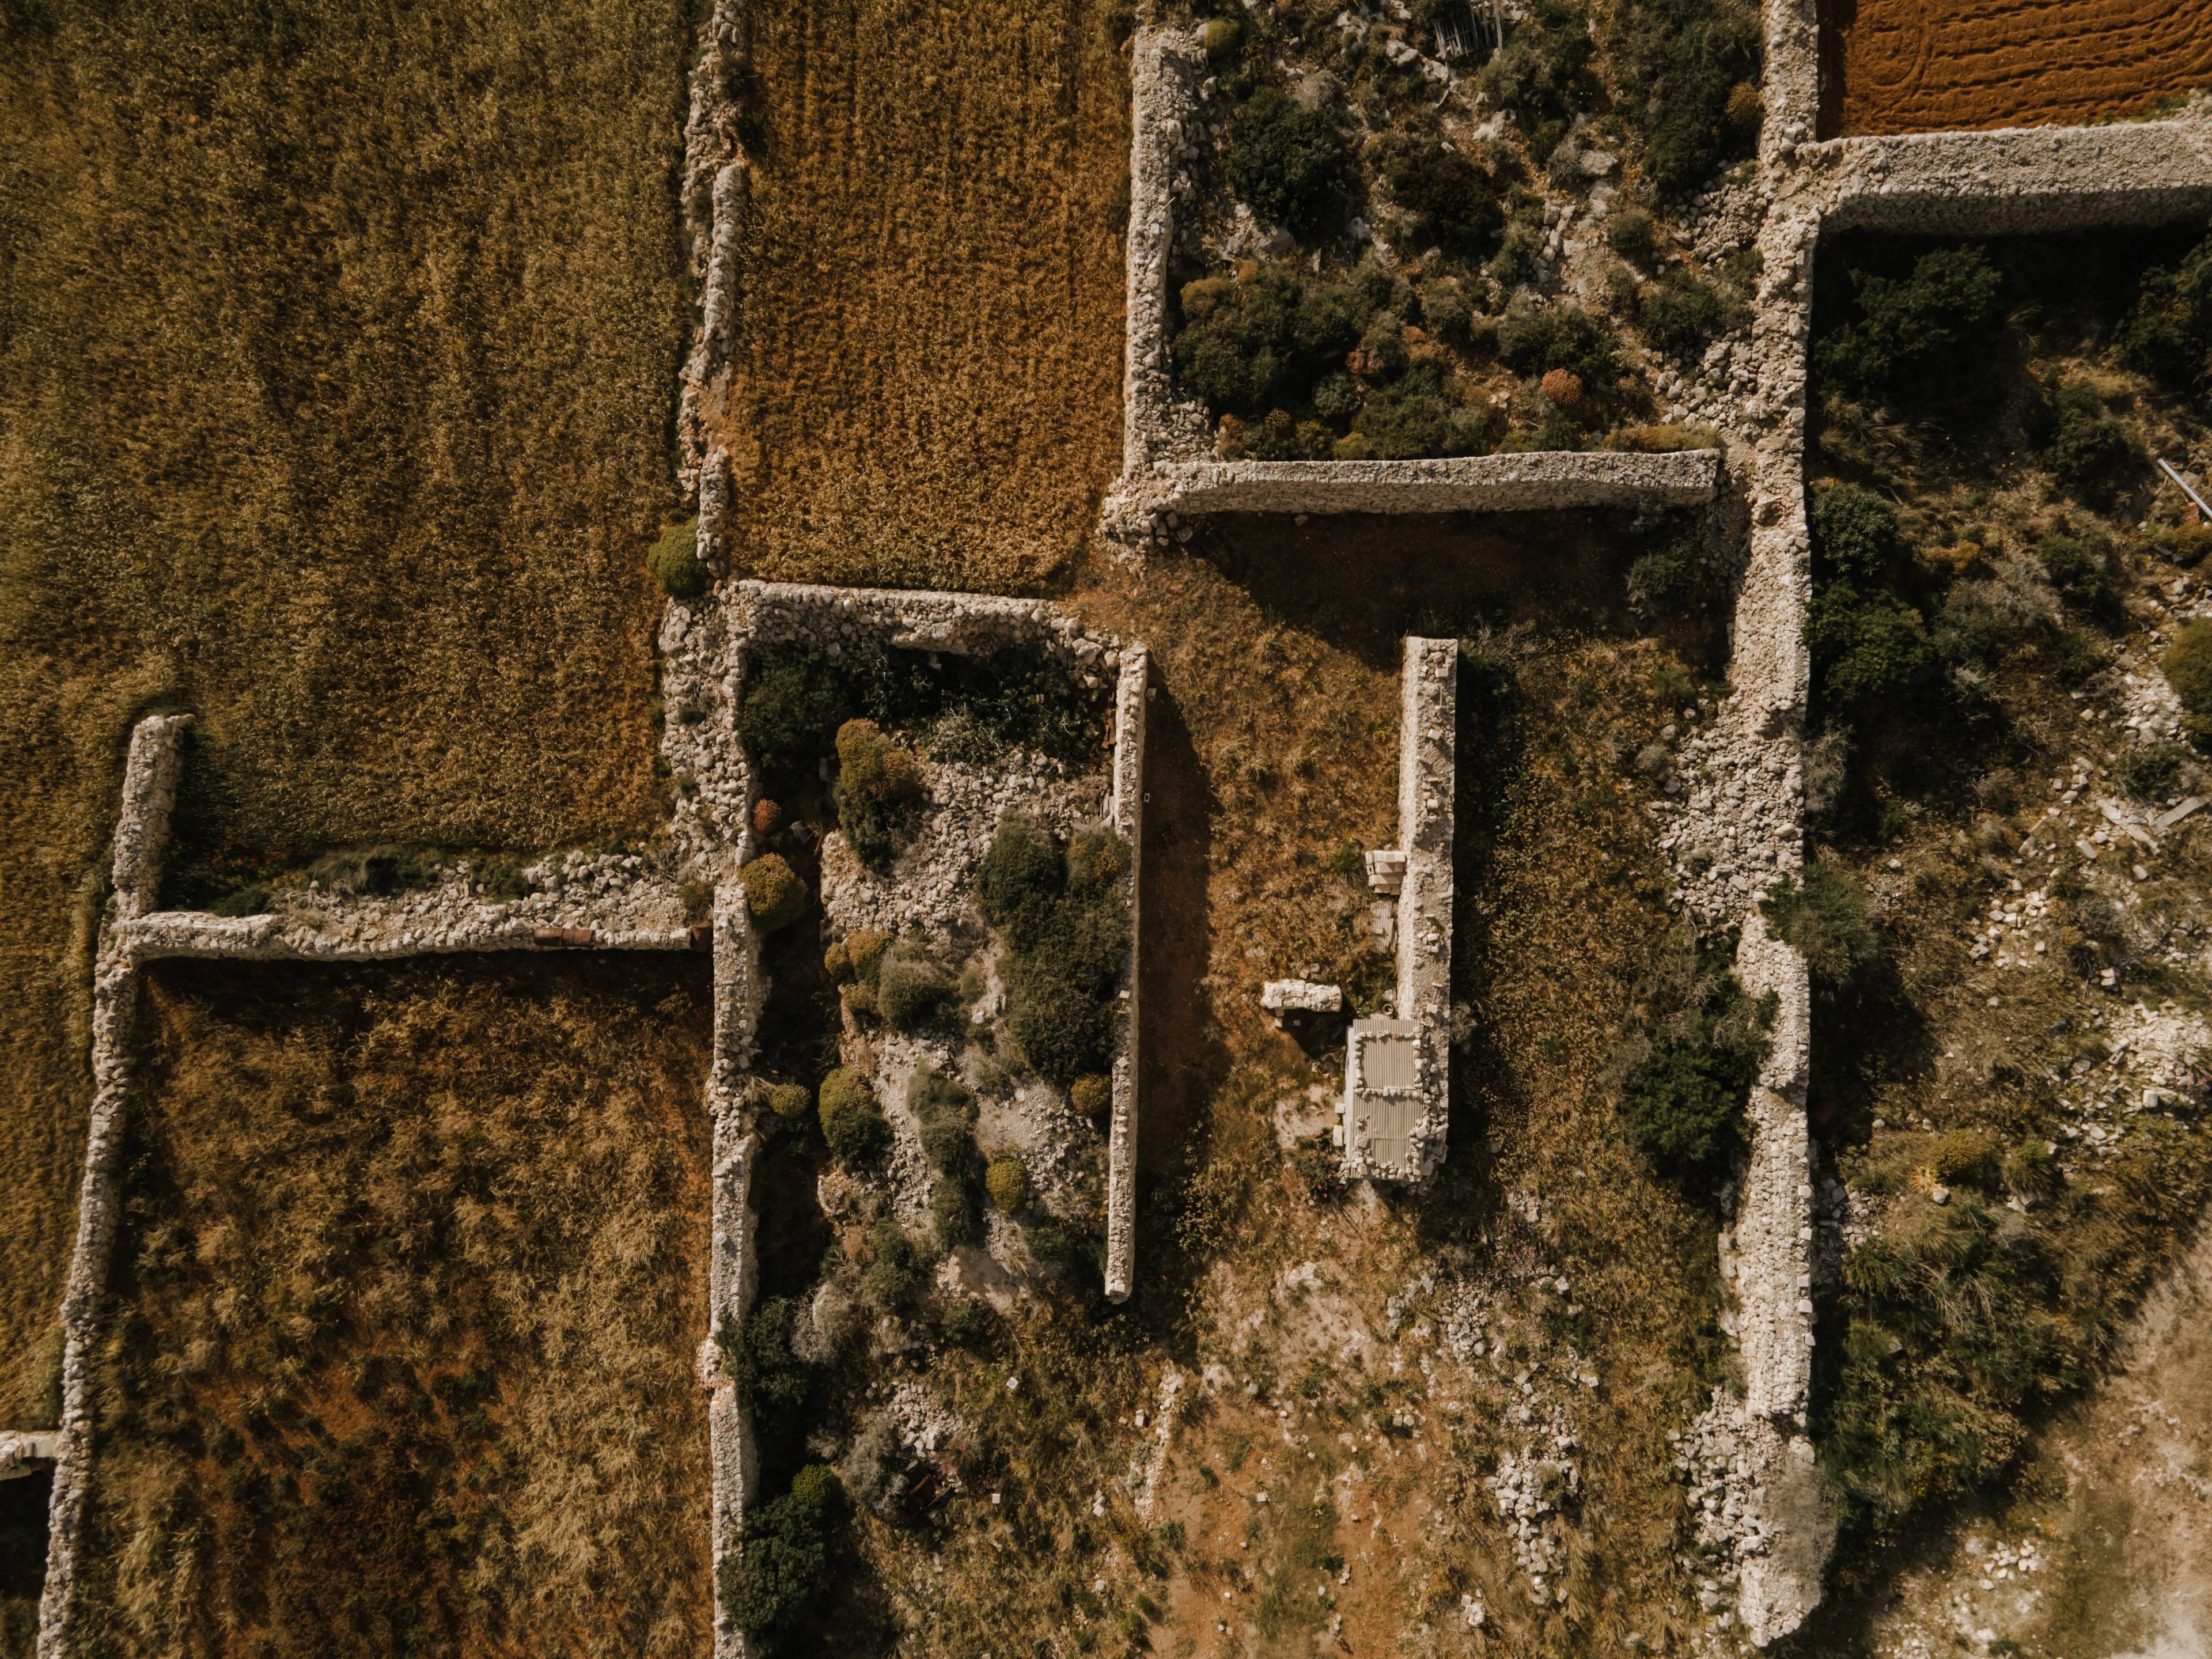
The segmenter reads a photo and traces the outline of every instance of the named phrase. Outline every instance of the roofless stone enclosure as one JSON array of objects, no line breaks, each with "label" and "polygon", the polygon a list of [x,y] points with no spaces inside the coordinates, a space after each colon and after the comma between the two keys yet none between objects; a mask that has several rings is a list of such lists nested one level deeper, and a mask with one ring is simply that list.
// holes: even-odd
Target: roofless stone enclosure
[{"label": "roofless stone enclosure", "polygon": [[[584,949],[713,951],[715,1058],[707,1083],[714,1135],[708,1332],[701,1334],[701,1379],[709,1389],[714,1559],[733,1552],[757,1465],[746,1419],[711,1335],[723,1320],[743,1321],[757,1283],[750,1186],[761,1146],[748,1079],[764,990],[758,940],[737,872],[752,853],[756,774],[734,738],[731,718],[750,663],[769,646],[799,644],[835,654],[849,643],[876,639],[899,649],[973,656],[1014,645],[1036,645],[1078,667],[1113,705],[1104,819],[1132,850],[1123,880],[1132,921],[1125,1007],[1114,1042],[1106,1217],[1108,1295],[1125,1300],[1133,1288],[1137,912],[1148,656],[1143,647],[1091,637],[1044,604],[951,593],[848,590],[739,581],[694,605],[672,605],[662,633],[670,704],[696,713],[668,722],[665,748],[683,783],[672,836],[682,873],[713,883],[713,922],[686,926],[680,883],[636,858],[569,855],[533,866],[539,890],[515,902],[486,903],[457,877],[425,893],[378,900],[283,892],[269,914],[238,918],[154,909],[190,716],[152,716],[134,731],[113,848],[113,903],[101,932],[94,991],[94,1067],[97,1084],[64,1320],[64,1405],[60,1434],[15,1455],[57,1463],[39,1650],[43,1659],[65,1651],[91,1460],[90,1369],[118,1223],[118,1151],[133,1079],[130,1044],[142,964],[170,957],[307,962],[385,961],[431,953]],[[718,1650],[742,1653],[742,1638],[717,1617]]]}]

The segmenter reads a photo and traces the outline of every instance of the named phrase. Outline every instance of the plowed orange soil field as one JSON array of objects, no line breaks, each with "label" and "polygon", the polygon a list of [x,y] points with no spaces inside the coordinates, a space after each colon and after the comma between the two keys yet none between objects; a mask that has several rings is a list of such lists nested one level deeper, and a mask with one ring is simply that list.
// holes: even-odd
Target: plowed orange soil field
[{"label": "plowed orange soil field", "polygon": [[2142,115],[2175,94],[2212,86],[2212,0],[1822,0],[1821,126],[1823,136],[2068,125]]}]

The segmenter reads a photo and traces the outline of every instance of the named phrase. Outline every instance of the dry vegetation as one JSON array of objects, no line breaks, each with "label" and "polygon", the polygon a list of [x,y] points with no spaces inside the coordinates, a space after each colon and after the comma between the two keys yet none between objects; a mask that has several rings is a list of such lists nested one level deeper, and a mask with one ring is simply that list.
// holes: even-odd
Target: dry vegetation
[{"label": "dry vegetation", "polygon": [[746,142],[754,156],[736,368],[717,419],[734,456],[741,564],[758,576],[1001,590],[1036,586],[1077,553],[1118,460],[1128,99],[1122,44],[1103,0],[1043,9],[1006,0],[963,6],[894,6],[854,0],[836,7],[755,8]]},{"label": "dry vegetation", "polygon": [[659,611],[641,556],[676,497],[667,448],[686,319],[674,188],[690,21],[683,10],[587,3],[552,15],[489,1],[426,9],[27,5],[0,20],[0,958],[9,994],[0,999],[0,1421],[51,1420],[58,1356],[53,1314],[65,1273],[88,1085],[85,996],[100,874],[130,720],[155,703],[197,709],[193,854],[244,860],[374,838],[522,847],[653,830],[651,630]]},{"label": "dry vegetation", "polygon": [[395,970],[335,971],[175,965],[152,972],[143,1038],[151,1073],[128,1149],[112,1334],[98,1358],[95,1478],[82,1555],[81,1653],[699,1654],[709,1621],[705,1401],[691,1368],[705,1318],[709,1135],[702,1100],[712,1021],[704,964],[610,958],[587,963],[441,963]]},{"label": "dry vegetation", "polygon": [[[1815,457],[1817,739],[1808,775],[1817,858],[1838,878],[1814,958],[1819,1028],[1811,1111],[1850,1198],[1839,1280],[1819,1333],[1814,1430],[1847,1519],[1838,1594],[1805,1642],[1824,1654],[1869,1642],[1867,1589],[1942,1534],[1961,1504],[2053,1495],[2050,1463],[2030,1461],[2050,1413],[2112,1364],[2129,1310],[2187,1237],[2212,1186],[2199,1072],[2185,1049],[2169,1073],[2142,1039],[2153,1025],[2184,1034],[2208,1005],[2201,900],[2212,870],[2212,841],[2199,820],[2130,836],[2104,809],[2155,813],[2206,785],[2159,666],[2201,592],[2183,571],[2206,540],[2179,490],[2156,484],[2148,454],[2202,468],[2209,451],[2185,387],[2146,376],[2128,323],[2146,269],[2173,269],[2197,239],[2195,234],[1984,244],[1925,321],[1955,332],[1965,307],[1984,314],[1968,344],[1923,337],[1886,376],[1815,343],[1829,374]],[[1848,296],[1847,269],[1889,276],[1928,295],[1932,244],[1863,241],[1835,249],[1822,291]],[[1879,533],[1875,551],[1833,508],[1829,486],[1866,488]],[[2077,1636],[2116,1609],[2093,1569],[2078,1583]],[[1845,338],[1860,309],[1832,301],[1817,338]],[[1863,620],[1910,600],[1910,620],[1880,641]],[[2192,366],[2161,352],[2154,365],[2184,380]]]}]

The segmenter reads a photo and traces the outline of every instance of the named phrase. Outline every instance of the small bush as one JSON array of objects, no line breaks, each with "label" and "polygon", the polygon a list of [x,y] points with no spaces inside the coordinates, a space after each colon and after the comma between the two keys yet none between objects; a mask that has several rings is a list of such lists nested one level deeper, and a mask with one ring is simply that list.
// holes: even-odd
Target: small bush
[{"label": "small bush", "polygon": [[250,884],[221,897],[210,907],[212,915],[221,917],[232,918],[264,915],[270,909],[270,890],[263,884]]},{"label": "small bush", "polygon": [[1879,955],[1879,944],[1861,889],[1850,877],[1832,863],[1816,862],[1806,869],[1802,878],[1786,876],[1760,903],[1760,910],[1778,936],[1798,950],[1816,984],[1831,991],[1848,988]]},{"label": "small bush", "polygon": [[1352,179],[1352,155],[1339,124],[1326,110],[1304,107],[1274,87],[1261,87],[1237,112],[1231,122],[1231,146],[1225,160],[1225,174],[1233,190],[1264,222],[1279,226],[1303,239],[1332,229],[1346,213]]},{"label": "small bush", "polygon": [[920,1250],[896,1222],[887,1218],[876,1222],[870,1234],[871,1257],[862,1273],[861,1290],[868,1303],[879,1313],[894,1314],[912,1304],[927,1280],[927,1266]]},{"label": "small bush", "polygon": [[1839,708],[1879,709],[1913,692],[1929,682],[1939,664],[1918,615],[1885,594],[1863,596],[1846,583],[1836,583],[1817,591],[1807,615],[1806,637],[1824,699]]},{"label": "small bush", "polygon": [[1528,14],[1510,33],[1502,49],[1495,52],[1479,75],[1479,87],[1493,104],[1513,111],[1531,136],[1530,150],[1540,165],[1573,116],[1588,105],[1596,90],[1589,70],[1596,50],[1580,8],[1559,0],[1538,0]]},{"label": "small bush", "polygon": [[913,1030],[941,1017],[953,1002],[954,986],[933,963],[895,958],[884,962],[878,975],[874,994],[878,1013],[894,1030]]},{"label": "small bush", "polygon": [[1850,582],[1877,587],[1887,580],[1901,559],[1905,546],[1895,509],[1887,500],[1856,484],[1843,483],[1819,492],[1810,501],[1808,516],[1814,549],[1832,570]]},{"label": "small bush", "polygon": [[1696,598],[1702,581],[1702,565],[1696,544],[1687,537],[1680,537],[1638,556],[1631,566],[1626,578],[1630,602],[1644,613],[1679,614]]},{"label": "small bush", "polygon": [[999,1316],[988,1304],[975,1298],[963,1297],[954,1299],[945,1310],[939,1324],[945,1340],[953,1346],[974,1352],[988,1352],[995,1344],[1000,1323]]},{"label": "small bush", "polygon": [[811,1092],[802,1085],[785,1083],[769,1085],[766,1091],[765,1103],[775,1121],[788,1131],[798,1131],[806,1127],[814,1113],[814,1100]]},{"label": "small bush", "polygon": [[2160,664],[2167,678],[2185,711],[2195,716],[2212,715],[2212,620],[2197,619],[2183,624]]},{"label": "small bush", "polygon": [[987,918],[1006,933],[1018,951],[1034,942],[1048,922],[1064,886],[1065,866],[1049,833],[1041,823],[1025,815],[1008,814],[1000,820],[977,875],[977,897]]},{"label": "small bush", "polygon": [[872,1087],[865,1075],[850,1068],[838,1067],[826,1075],[817,1092],[817,1109],[823,1135],[836,1160],[849,1170],[865,1170],[879,1166],[890,1144],[890,1126],[877,1104]]},{"label": "small bush", "polygon": [[824,967],[833,979],[840,982],[861,981],[873,984],[890,940],[877,929],[858,928],[830,945],[824,954]]},{"label": "small bush", "polygon": [[1405,238],[1417,246],[1442,246],[1474,258],[1486,254],[1504,222],[1495,180],[1460,151],[1438,138],[1398,142],[1387,150],[1382,170],[1393,199],[1406,216]]},{"label": "small bush", "polygon": [[803,881],[781,856],[769,853],[751,860],[740,868],[739,878],[755,924],[763,933],[772,933],[794,923],[805,914],[809,896]]},{"label": "small bush", "polygon": [[2197,391],[2212,385],[2212,238],[2206,239],[2173,268],[2156,267],[2142,275],[2136,304],[2114,331],[2124,360],[2132,368],[2178,389]]},{"label": "small bush", "polygon": [[797,1431],[816,1382],[811,1367],[797,1357],[791,1342],[799,1304],[787,1297],[764,1299],[734,1332],[726,1317],[715,1332],[739,1399],[752,1416],[756,1434],[773,1444]]},{"label": "small bush", "polygon": [[1639,210],[1629,209],[1614,213],[1607,226],[1608,242],[1613,250],[1625,258],[1648,264],[1656,250],[1654,222],[1650,215]]},{"label": "small bush", "polygon": [[1617,110],[1641,139],[1644,172],[1655,190],[1663,196],[1679,196],[1709,177],[1730,150],[1756,131],[1756,103],[1747,131],[1735,94],[1758,77],[1760,40],[1756,8],[1730,0],[1642,0],[1639,4],[1614,8],[1607,31],[1608,59]]},{"label": "small bush", "polygon": [[2119,568],[2110,543],[2103,539],[2057,532],[2041,538],[2033,550],[2050,581],[2067,605],[2108,626],[2118,623],[2121,615]]},{"label": "small bush", "polygon": [[993,1203],[1000,1212],[1011,1215],[1019,1211],[1027,1198],[1028,1186],[1025,1167],[1018,1158],[1008,1156],[992,1160],[986,1171],[984,1180],[985,1188]]},{"label": "small bush", "polygon": [[1974,359],[1996,320],[2004,279],[1978,247],[1935,249],[1919,258],[1907,278],[1894,279],[1860,271],[1850,273],[1858,318],[1816,343],[1813,359],[1820,374],[1848,392],[1860,396],[1893,392],[1911,383],[1923,387],[1946,379],[1966,386],[1980,382]]},{"label": "small bush", "polygon": [[2107,414],[2093,390],[2077,382],[2060,382],[2052,398],[2054,419],[2045,457],[2056,480],[2075,498],[2100,510],[2110,508],[2120,495],[2137,483],[2149,463],[2142,447],[2124,425]]},{"label": "small bush", "polygon": [[1714,286],[1701,277],[1684,270],[1666,274],[1641,291],[1637,307],[1637,325],[1651,344],[1680,360],[1694,359],[1731,323],[1731,309]]},{"label": "small bush", "polygon": [[673,599],[689,600],[705,593],[712,578],[708,568],[696,556],[697,521],[695,518],[669,526],[663,532],[647,555],[648,568],[665,594]]},{"label": "small bush", "polygon": [[824,661],[791,653],[767,654],[749,676],[739,699],[734,722],[738,737],[751,760],[778,783],[811,783],[817,758],[828,752],[849,708],[847,694],[835,671]]},{"label": "small bush", "polygon": [[1764,1055],[1778,1000],[1771,994],[1754,1002],[1731,972],[1705,974],[1695,981],[1682,1006],[1653,1024],[1645,1057],[1630,1071],[1623,1089],[1631,1141],[1662,1171],[1686,1181],[1705,1184],[1717,1179],[1748,1139],[1745,1101]]},{"label": "small bush", "polygon": [[1557,368],[1576,374],[1587,393],[1599,397],[1612,390],[1622,371],[1614,337],[1601,325],[1572,303],[1540,304],[1523,297],[1510,307],[1498,325],[1500,357],[1517,374],[1534,378]]},{"label": "small bush", "polygon": [[911,754],[885,736],[873,720],[856,719],[841,724],[835,740],[840,767],[833,794],[841,827],[857,857],[866,866],[878,870],[887,866],[924,795],[924,785],[920,768]]},{"label": "small bush", "polygon": [[975,1195],[968,1182],[951,1176],[940,1176],[933,1184],[930,1199],[934,1240],[940,1252],[948,1252],[961,1246],[975,1243],[981,1235],[981,1223]]},{"label": "small bush", "polygon": [[2146,802],[2163,799],[2175,790],[2188,752],[2179,745],[2166,744],[2143,744],[2133,747],[2122,756],[2116,767],[2116,776],[2128,795]]},{"label": "small bush", "polygon": [[824,1465],[811,1465],[800,1470],[787,1493],[756,1505],[744,1516],[739,1552],[720,1565],[718,1590],[724,1613],[749,1639],[750,1651],[765,1658],[807,1650],[822,1607],[835,1589],[835,1565],[844,1547],[848,1522],[843,1492],[835,1474]]}]

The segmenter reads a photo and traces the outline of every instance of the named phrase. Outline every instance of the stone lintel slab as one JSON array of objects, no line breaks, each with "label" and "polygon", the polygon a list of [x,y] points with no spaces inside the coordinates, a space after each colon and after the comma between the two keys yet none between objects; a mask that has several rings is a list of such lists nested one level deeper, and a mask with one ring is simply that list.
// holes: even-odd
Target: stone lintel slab
[{"label": "stone lintel slab", "polygon": [[1721,455],[1717,449],[1659,454],[1608,452],[1550,452],[1402,461],[1198,461],[1156,465],[1147,491],[1158,510],[1182,513],[1413,514],[1536,511],[1629,506],[1697,506],[1710,501],[1717,489]]}]

